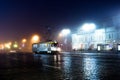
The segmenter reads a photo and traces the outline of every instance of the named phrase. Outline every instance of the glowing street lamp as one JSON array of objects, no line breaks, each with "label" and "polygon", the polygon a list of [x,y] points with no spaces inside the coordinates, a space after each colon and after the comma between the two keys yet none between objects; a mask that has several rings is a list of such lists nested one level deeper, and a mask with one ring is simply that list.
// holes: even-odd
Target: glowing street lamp
[{"label": "glowing street lamp", "polygon": [[11,49],[12,42],[7,42],[9,43],[5,43],[4,46],[6,49]]},{"label": "glowing street lamp", "polygon": [[5,45],[5,48],[10,49],[11,47],[7,42]]},{"label": "glowing street lamp", "polygon": [[67,50],[68,44],[67,46],[68,42],[68,39],[67,41],[68,34],[72,33],[71,32],[70,29],[63,29],[59,34],[60,38],[61,36],[65,37],[64,42],[66,50],[67,52],[68,48]]},{"label": "glowing street lamp", "polygon": [[14,48],[18,48],[18,45],[16,44],[13,45]]},{"label": "glowing street lamp", "polygon": [[26,43],[28,41],[26,39],[22,39],[22,43]]},{"label": "glowing street lamp", "polygon": [[[90,33],[96,29],[96,25],[93,23],[85,23],[84,25],[83,23],[82,30],[89,33]],[[90,48],[91,42],[92,39],[88,38],[90,37],[90,35],[86,35],[87,39],[87,41],[88,45],[87,43],[88,50]]]},{"label": "glowing street lamp", "polygon": [[71,30],[70,32],[70,29],[63,29],[60,34],[63,36],[68,36],[66,35],[70,34]]},{"label": "glowing street lamp", "polygon": [[95,29],[96,29],[96,25],[93,23],[86,23],[82,26],[82,30],[87,31],[91,31]]},{"label": "glowing street lamp", "polygon": [[32,38],[32,43],[36,43],[40,41],[40,37],[38,35],[34,35]]},{"label": "glowing street lamp", "polygon": [[22,39],[21,43],[22,41],[22,47],[25,47],[25,43],[27,42],[27,39],[23,38],[25,39]]},{"label": "glowing street lamp", "polygon": [[16,41],[13,45],[13,48],[17,49],[18,47],[18,43]]}]

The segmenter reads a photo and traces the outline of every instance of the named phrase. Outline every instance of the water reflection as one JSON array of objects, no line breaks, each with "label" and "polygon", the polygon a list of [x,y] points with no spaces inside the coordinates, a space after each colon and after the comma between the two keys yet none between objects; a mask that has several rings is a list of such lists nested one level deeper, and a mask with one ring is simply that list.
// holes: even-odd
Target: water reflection
[{"label": "water reflection", "polygon": [[100,80],[100,76],[101,70],[99,63],[98,64],[97,59],[93,58],[85,57],[87,58],[73,57],[69,56],[71,57],[64,57],[63,60],[64,58],[64,63],[62,65],[62,69],[65,79],[74,80]]},{"label": "water reflection", "polygon": [[[71,57],[63,57],[64,63],[62,64],[62,68],[64,76],[63,76],[65,80],[78,80],[76,77],[78,76],[76,74],[80,73],[78,72],[79,64],[76,64],[74,61],[76,60],[74,58],[70,56]],[[78,61],[78,63],[79,63],[79,62]]]},{"label": "water reflection", "polygon": [[64,57],[63,60],[64,58],[64,63],[63,68],[67,69],[66,70],[70,68],[71,66],[71,61],[72,63],[71,58],[72,57]]},{"label": "water reflection", "polygon": [[83,75],[85,79],[90,80],[99,80],[99,74],[98,76],[99,70],[98,71],[99,67],[98,67],[96,59],[90,58],[84,58],[83,61],[83,67],[84,73],[83,74],[85,75]]},{"label": "water reflection", "polygon": [[59,55],[54,55],[54,61],[61,61],[61,56]]},{"label": "water reflection", "polygon": [[73,80],[82,80],[80,79],[85,80],[100,80],[100,75],[102,70],[100,69],[102,68],[100,63],[99,65],[98,59],[89,57],[72,56],[67,56],[55,55],[49,56],[51,55],[40,55],[42,56],[37,58],[41,58],[43,65],[47,65],[43,67],[45,67],[57,69],[59,68],[62,72],[63,76],[64,79]]},{"label": "water reflection", "polygon": [[62,61],[61,56],[62,55],[42,55],[38,54],[34,56],[34,60],[38,61],[41,60],[41,63],[46,66],[46,64],[48,68],[48,66],[59,67],[60,69],[61,63],[61,59]]}]

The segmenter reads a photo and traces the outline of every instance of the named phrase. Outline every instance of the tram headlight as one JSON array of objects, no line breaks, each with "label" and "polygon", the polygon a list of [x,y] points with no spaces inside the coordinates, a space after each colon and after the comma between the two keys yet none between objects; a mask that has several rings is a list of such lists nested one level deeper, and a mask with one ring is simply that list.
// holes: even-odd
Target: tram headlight
[{"label": "tram headlight", "polygon": [[51,47],[52,52],[53,51],[54,51],[58,50],[54,47]]},{"label": "tram headlight", "polygon": [[60,47],[51,47],[51,50],[54,51],[59,51],[60,53],[61,49]]}]

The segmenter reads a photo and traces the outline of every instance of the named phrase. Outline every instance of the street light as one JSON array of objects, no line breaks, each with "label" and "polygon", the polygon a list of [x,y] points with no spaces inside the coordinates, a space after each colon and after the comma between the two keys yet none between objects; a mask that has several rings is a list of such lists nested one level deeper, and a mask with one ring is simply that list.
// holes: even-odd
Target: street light
[{"label": "street light", "polygon": [[[95,30],[96,29],[96,25],[93,23],[85,23],[85,25],[84,23],[82,27],[81,27],[83,31],[90,33],[91,32]],[[88,49],[90,48],[90,45],[92,37],[90,35],[86,35],[87,37]],[[91,38],[90,39],[90,37],[91,37]]]},{"label": "street light", "polygon": [[22,38],[22,42],[23,44],[27,42],[28,41],[24,38],[23,40]]},{"label": "street light", "polygon": [[32,44],[40,42],[40,36],[38,34],[34,34],[34,36],[33,34],[30,40],[30,43],[28,45],[28,49],[31,53],[32,51]]},{"label": "street light", "polygon": [[32,38],[32,43],[36,43],[40,41],[40,37],[37,35],[33,35]]},{"label": "street light", "polygon": [[14,48],[18,48],[18,44],[16,42],[13,46]]},{"label": "street light", "polygon": [[61,34],[64,36],[68,36],[66,35],[70,34],[71,30],[70,32],[70,29],[63,29],[61,32]]},{"label": "street light", "polygon": [[27,39],[23,38],[21,42],[21,50],[23,51],[27,51],[27,43],[26,45]]},{"label": "street light", "polygon": [[85,23],[84,25],[83,23],[82,30],[87,31],[91,31],[95,29],[96,29],[96,25],[93,23]]},{"label": "street light", "polygon": [[64,29],[60,32],[59,36],[61,36],[65,37],[64,44],[65,44],[66,52],[68,50],[67,47],[68,42],[67,37],[69,33],[70,35],[71,30],[70,32],[70,29]]}]

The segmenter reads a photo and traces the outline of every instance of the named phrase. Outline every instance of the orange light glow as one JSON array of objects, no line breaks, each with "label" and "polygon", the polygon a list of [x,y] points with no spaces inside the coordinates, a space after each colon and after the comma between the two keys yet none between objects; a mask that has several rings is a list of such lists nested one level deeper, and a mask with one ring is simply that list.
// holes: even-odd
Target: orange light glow
[{"label": "orange light glow", "polygon": [[34,35],[32,38],[32,43],[36,43],[40,41],[40,37],[38,35]]},{"label": "orange light glow", "polygon": [[22,43],[26,43],[28,41],[26,39],[22,39]]},{"label": "orange light glow", "polygon": [[0,50],[3,50],[4,49],[4,45],[2,44],[0,44]]}]

